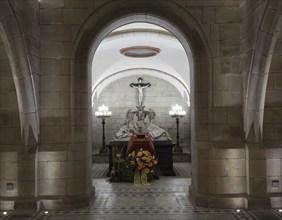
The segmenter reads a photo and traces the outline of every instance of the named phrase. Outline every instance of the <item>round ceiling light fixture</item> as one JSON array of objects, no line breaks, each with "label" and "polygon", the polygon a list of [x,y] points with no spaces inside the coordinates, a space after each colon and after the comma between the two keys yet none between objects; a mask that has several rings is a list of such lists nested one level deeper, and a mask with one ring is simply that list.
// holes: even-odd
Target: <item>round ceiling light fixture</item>
[{"label": "round ceiling light fixture", "polygon": [[161,50],[158,48],[147,46],[131,46],[133,47],[122,48],[120,51],[120,53],[128,57],[137,58],[145,58],[154,56],[160,53]]}]

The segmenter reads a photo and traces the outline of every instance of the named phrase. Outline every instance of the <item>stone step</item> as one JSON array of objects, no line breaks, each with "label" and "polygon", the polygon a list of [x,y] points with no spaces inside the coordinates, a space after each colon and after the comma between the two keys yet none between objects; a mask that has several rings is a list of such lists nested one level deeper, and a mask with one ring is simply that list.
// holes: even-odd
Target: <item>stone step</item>
[{"label": "stone step", "polygon": [[108,154],[102,153],[93,153],[92,156],[92,163],[108,163],[109,159]]},{"label": "stone step", "polygon": [[182,153],[174,153],[173,156],[173,162],[191,162],[191,154],[189,153],[185,153],[186,152]]},{"label": "stone step", "polygon": [[[174,153],[173,156],[173,162],[191,162],[191,154],[187,152],[183,152],[185,153]],[[108,158],[108,154],[100,153],[96,153],[92,154],[92,163],[108,163],[109,159]]]}]

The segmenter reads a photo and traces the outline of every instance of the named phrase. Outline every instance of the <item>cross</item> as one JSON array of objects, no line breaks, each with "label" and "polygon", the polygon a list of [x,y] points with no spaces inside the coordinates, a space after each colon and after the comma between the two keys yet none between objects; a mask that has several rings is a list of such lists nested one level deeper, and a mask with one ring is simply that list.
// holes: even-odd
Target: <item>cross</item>
[{"label": "cross", "polygon": [[143,78],[142,80],[141,76],[138,80],[138,83],[131,83],[130,86],[137,89],[139,93],[139,106],[142,106],[143,102],[143,89],[151,86],[151,84],[149,83],[142,83]]}]

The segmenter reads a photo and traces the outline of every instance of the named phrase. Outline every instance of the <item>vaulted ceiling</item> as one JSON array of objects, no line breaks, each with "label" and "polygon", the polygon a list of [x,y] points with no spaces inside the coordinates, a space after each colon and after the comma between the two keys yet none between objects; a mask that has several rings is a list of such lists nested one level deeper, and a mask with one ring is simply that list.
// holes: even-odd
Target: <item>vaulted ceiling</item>
[{"label": "vaulted ceiling", "polygon": [[97,49],[92,64],[92,81],[93,97],[95,94],[99,95],[106,86],[118,79],[129,76],[135,75],[138,77],[149,75],[164,79],[171,83],[178,89],[182,96],[186,96],[189,101],[189,91],[190,81],[189,64],[187,56],[180,42],[168,31],[156,25],[145,23],[133,23],[120,27],[112,32],[105,38],[103,40]]}]

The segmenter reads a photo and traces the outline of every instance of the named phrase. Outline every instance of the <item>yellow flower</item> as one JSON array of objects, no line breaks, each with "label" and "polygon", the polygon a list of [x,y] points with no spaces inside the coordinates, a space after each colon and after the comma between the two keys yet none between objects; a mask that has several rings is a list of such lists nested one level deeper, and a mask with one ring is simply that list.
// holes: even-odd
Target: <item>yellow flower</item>
[{"label": "yellow flower", "polygon": [[149,158],[146,158],[146,161],[147,163],[151,161],[150,160]]},{"label": "yellow flower", "polygon": [[145,170],[146,173],[149,173],[150,171],[147,167]]},{"label": "yellow flower", "polygon": [[137,156],[142,156],[142,152],[138,152]]},{"label": "yellow flower", "polygon": [[152,173],[154,173],[154,170],[149,171]]},{"label": "yellow flower", "polygon": [[157,164],[157,160],[154,160],[153,164],[154,162],[155,166]]},{"label": "yellow flower", "polygon": [[151,162],[147,165],[150,167],[154,166],[153,165]]},{"label": "yellow flower", "polygon": [[137,163],[139,160],[139,158],[136,158]]}]

